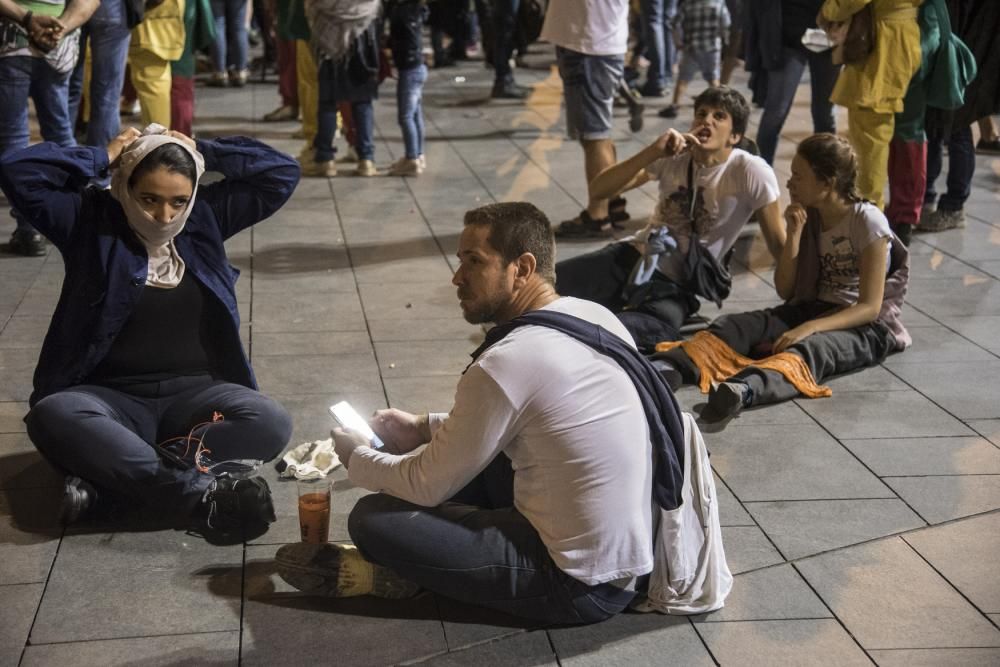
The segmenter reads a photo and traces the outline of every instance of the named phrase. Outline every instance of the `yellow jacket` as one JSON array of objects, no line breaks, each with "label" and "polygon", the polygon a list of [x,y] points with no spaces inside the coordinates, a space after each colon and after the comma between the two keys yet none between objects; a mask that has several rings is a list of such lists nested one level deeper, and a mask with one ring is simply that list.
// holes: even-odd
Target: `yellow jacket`
[{"label": "yellow jacket", "polygon": [[873,51],[864,62],[845,65],[841,71],[830,99],[833,103],[847,107],[862,107],[881,112],[902,112],[903,100],[912,77],[921,65],[920,32],[917,20],[919,7],[923,0],[826,0],[820,12],[826,20],[837,22],[846,20],[867,4],[872,4],[876,35]]},{"label": "yellow jacket", "polygon": [[185,42],[184,9],[184,0],[165,0],[154,8],[146,11],[143,20],[132,31],[130,49],[150,51],[163,60],[171,61],[179,59],[183,52]]}]

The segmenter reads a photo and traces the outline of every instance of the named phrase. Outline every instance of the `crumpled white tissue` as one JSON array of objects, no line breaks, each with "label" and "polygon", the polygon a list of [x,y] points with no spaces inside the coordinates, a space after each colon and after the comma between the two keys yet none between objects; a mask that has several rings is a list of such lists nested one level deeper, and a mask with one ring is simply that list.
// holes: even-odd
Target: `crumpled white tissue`
[{"label": "crumpled white tissue", "polygon": [[281,477],[294,478],[302,480],[318,479],[324,477],[330,472],[341,465],[339,458],[335,452],[332,438],[322,439],[300,444],[287,452],[282,459],[286,465],[285,470],[281,473]]}]

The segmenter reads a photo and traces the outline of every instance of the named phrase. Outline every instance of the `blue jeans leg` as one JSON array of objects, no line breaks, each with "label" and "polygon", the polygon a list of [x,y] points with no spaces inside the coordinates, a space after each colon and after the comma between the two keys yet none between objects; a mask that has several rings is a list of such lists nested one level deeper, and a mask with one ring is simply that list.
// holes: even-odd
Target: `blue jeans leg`
[{"label": "blue jeans leg", "polygon": [[421,101],[422,97],[422,89],[427,77],[427,67],[422,64],[415,67],[400,71],[397,92],[398,121],[402,132],[406,158],[415,159],[423,153],[423,143],[424,127]]},{"label": "blue jeans leg", "polygon": [[962,209],[971,192],[971,184],[976,164],[975,150],[973,142],[971,127],[966,127],[955,132],[948,138],[948,161],[947,192],[939,199],[938,208],[947,211],[956,211]]},{"label": "blue jeans leg", "polygon": [[350,536],[365,558],[394,570],[399,575],[443,596],[541,622],[575,624],[598,622],[624,610],[635,594],[608,584],[589,586],[567,575],[556,566],[539,536],[528,520],[513,507],[490,509],[454,502],[447,502],[435,508],[420,507],[385,494],[373,494],[360,499],[351,513],[348,522]]},{"label": "blue jeans leg", "polygon": [[352,112],[356,133],[356,143],[355,147],[359,160],[374,160],[374,112],[372,100],[352,101]]},{"label": "blue jeans leg", "polygon": [[668,66],[666,43],[667,33],[664,17],[664,0],[642,0],[641,7],[642,30],[646,51],[646,56],[650,63],[647,71],[646,86],[663,89],[668,85],[670,78],[670,72]]},{"label": "blue jeans leg", "polygon": [[210,49],[214,68],[218,72],[223,72],[228,69],[243,70],[247,68],[247,57],[248,47],[245,20],[247,9],[248,0],[212,0],[211,4],[216,26],[216,39]]},{"label": "blue jeans leg", "polygon": [[[28,99],[32,86],[32,73],[36,59],[29,56],[12,56],[0,59],[0,155],[26,147],[29,143]],[[31,226],[18,216],[16,211],[11,211],[18,229],[31,229]]]},{"label": "blue jeans leg", "polygon": [[832,63],[830,51],[819,53],[811,53],[807,55],[810,75],[811,99],[811,113],[813,121],[813,128],[815,133],[836,133],[836,126],[833,105],[830,99],[840,68]]},{"label": "blue jeans leg", "polygon": [[495,0],[493,4],[494,20],[494,57],[495,83],[508,83],[513,81],[513,75],[509,60],[513,53],[516,24],[516,18],[521,0]]},{"label": "blue jeans leg", "polygon": [[[86,142],[89,146],[106,146],[120,131],[119,102],[124,79],[126,61],[130,38],[130,32],[125,22],[124,0],[103,0],[88,24],[92,63],[90,86],[90,112]],[[70,110],[72,119],[79,101],[75,100]]]},{"label": "blue jeans leg", "polygon": [[790,110],[799,83],[806,65],[806,58],[798,49],[784,49],[783,67],[767,71],[767,93],[756,140],[762,157],[769,164],[773,164],[780,132]]}]

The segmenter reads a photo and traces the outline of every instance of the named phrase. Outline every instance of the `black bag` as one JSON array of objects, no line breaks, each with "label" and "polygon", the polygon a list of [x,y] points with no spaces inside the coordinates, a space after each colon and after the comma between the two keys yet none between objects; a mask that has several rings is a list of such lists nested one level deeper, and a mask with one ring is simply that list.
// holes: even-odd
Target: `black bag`
[{"label": "black bag", "polygon": [[682,286],[689,292],[713,302],[719,307],[731,291],[732,279],[727,267],[733,252],[731,248],[722,263],[712,255],[708,248],[701,244],[693,213],[697,197],[693,181],[693,157],[688,166],[688,190],[691,201],[689,207],[689,219],[692,230],[688,252],[685,261],[685,279]]}]

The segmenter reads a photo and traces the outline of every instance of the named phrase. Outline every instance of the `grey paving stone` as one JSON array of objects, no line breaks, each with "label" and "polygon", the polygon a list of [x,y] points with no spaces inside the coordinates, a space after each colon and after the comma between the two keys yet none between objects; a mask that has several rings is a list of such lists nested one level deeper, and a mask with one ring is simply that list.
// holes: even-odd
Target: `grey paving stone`
[{"label": "grey paving stone", "polygon": [[466,323],[457,312],[453,317],[437,319],[422,319],[417,323],[408,318],[378,319],[369,319],[368,323],[372,341],[379,342],[399,342],[423,340],[452,340],[465,342],[471,351],[480,345],[484,337],[481,326]]},{"label": "grey paving stone", "polygon": [[697,630],[719,663],[725,665],[757,666],[768,667],[775,665],[827,665],[840,667],[846,665],[871,665],[866,655],[834,619],[810,619],[806,620],[755,621],[697,624]]},{"label": "grey paving stone", "polygon": [[925,522],[898,499],[867,499],[863,500],[836,500],[746,503],[746,508],[787,559],[795,559],[924,526]]},{"label": "grey paving stone", "polygon": [[932,524],[1000,508],[1000,475],[957,475],[952,476],[898,477],[885,478],[885,482],[908,504],[926,520]]},{"label": "grey paving stone", "polygon": [[261,390],[266,393],[293,394],[350,395],[354,393],[377,393],[381,388],[378,368],[373,354],[369,352],[360,354],[259,356],[255,359],[254,367]]},{"label": "grey paving stone", "polygon": [[0,433],[22,433],[26,430],[23,418],[29,410],[27,402],[11,401],[0,401]]},{"label": "grey paving stone", "polygon": [[27,664],[20,662],[38,604],[44,590],[44,584],[6,584],[6,578],[0,588],[0,595],[4,601],[0,608],[0,664],[7,665]]},{"label": "grey paving stone", "polygon": [[909,648],[986,647],[1000,646],[1000,632],[988,622],[899,537],[821,555],[800,561],[796,567],[865,649]]},{"label": "grey paving stone", "polygon": [[[260,294],[282,294],[302,291],[341,292],[351,294],[356,293],[356,281],[353,273],[344,260],[346,264],[342,267],[321,269],[316,271],[288,273],[271,273],[255,272],[252,287],[254,292]],[[263,250],[265,257],[271,254],[269,250]]]},{"label": "grey paving stone", "polygon": [[969,648],[954,648],[952,649],[914,649],[878,650],[870,651],[869,654],[879,667],[994,667],[1000,663],[1000,648],[985,649]]},{"label": "grey paving stone", "polygon": [[392,285],[362,284],[359,288],[364,306],[366,317],[373,319],[409,318],[415,320],[460,317],[461,313],[455,287],[448,283],[434,285],[417,283],[410,285],[396,284]]},{"label": "grey paving stone", "polygon": [[[967,218],[967,226],[963,229],[958,229],[926,236],[922,239],[927,243],[949,254],[967,261],[976,260],[988,260],[997,258],[997,249],[996,228],[991,225],[983,223],[977,220]],[[986,219],[995,220],[995,211]]]},{"label": "grey paving stone", "polygon": [[439,596],[436,596],[437,607],[444,630],[444,634],[449,650],[453,652],[488,641],[522,633],[542,627],[542,623],[514,617],[492,610]]},{"label": "grey paving stone", "polygon": [[152,532],[78,533],[64,538],[32,631],[32,643],[45,643],[238,630],[240,625],[239,599],[228,599],[213,591],[211,569],[221,562],[239,564],[243,558],[241,546],[220,547],[210,545],[200,538],[177,531]]},{"label": "grey paving stone", "polygon": [[459,667],[472,664],[483,667],[497,667],[509,665],[521,665],[535,667],[546,665],[555,666],[559,664],[544,630],[527,633],[523,632],[459,650],[423,659],[402,663],[409,665],[423,665],[437,667]]},{"label": "grey paving stone", "polygon": [[414,413],[435,412],[449,412],[454,402],[455,392],[459,380],[458,376],[430,376],[426,377],[414,377],[386,378],[384,382],[390,406]]},{"label": "grey paving stone", "polygon": [[31,645],[26,648],[22,665],[26,667],[59,664],[123,666],[140,664],[158,667],[186,664],[209,665],[236,665],[239,661],[239,631],[231,631],[163,637],[153,637]]},{"label": "grey paving stone", "polygon": [[984,272],[978,269],[974,264],[963,261],[961,257],[953,257],[932,246],[921,243],[912,243],[911,247],[911,278],[927,278],[945,276],[951,276],[981,278],[985,277]]},{"label": "grey paving stone", "polygon": [[[823,385],[829,386],[835,395],[847,392],[870,392],[903,391],[910,389],[908,385],[884,367],[872,367],[829,378],[823,381]],[[893,355],[889,359],[895,359],[897,355]]]},{"label": "grey paving stone", "polygon": [[724,432],[706,434],[706,443],[712,455],[712,464],[741,501],[892,497],[892,493],[826,432],[816,425],[763,425],[750,428],[730,425]]},{"label": "grey paving stone", "polygon": [[278,332],[331,331],[365,331],[364,317],[357,294],[342,292],[325,293],[292,291],[273,294],[262,293],[255,296],[252,323],[254,331]]},{"label": "grey paving stone", "polygon": [[452,272],[444,257],[441,248],[433,238],[426,238],[358,247],[350,246],[350,255],[359,283],[424,283],[447,284],[451,281]]},{"label": "grey paving stone", "polygon": [[59,547],[59,539],[63,531],[57,522],[60,492],[50,488],[9,488],[0,492],[0,582],[7,584],[37,583],[46,581],[54,558]]},{"label": "grey paving stone", "polygon": [[[289,647],[294,647],[296,659],[300,664],[320,664],[381,665],[392,664],[445,652],[447,647],[432,595],[425,594],[409,600],[383,600],[366,597],[343,599],[314,598],[302,595],[286,584],[276,573],[272,562],[277,546],[247,547],[245,608],[243,618],[242,664],[255,665],[283,664],[288,658]],[[238,568],[225,575],[227,593],[239,596],[240,572]]]},{"label": "grey paving stone", "polygon": [[731,491],[718,474],[716,474],[715,479],[716,491],[718,499],[720,522],[721,526],[755,526],[756,524],[736,497]]},{"label": "grey paving stone", "polygon": [[993,513],[919,531],[902,538],[915,549],[943,576],[984,613],[1000,613],[1000,580],[996,573],[995,559],[1000,550],[1000,514]]},{"label": "grey paving stone", "polygon": [[26,349],[38,352],[48,328],[50,317],[12,317],[6,324],[0,333],[0,348],[7,349]]},{"label": "grey paving stone", "polygon": [[561,665],[586,666],[599,666],[613,664],[646,665],[664,665],[664,647],[668,647],[670,664],[695,665],[713,665],[711,657],[687,618],[650,613],[646,614],[621,614],[599,624],[581,627],[548,630]]},{"label": "grey paving stone", "polygon": [[43,459],[26,434],[13,433],[11,434],[0,434],[0,489],[51,487],[62,486],[64,475],[59,473]]},{"label": "grey paving stone", "polygon": [[974,437],[938,437],[934,438],[888,438],[861,440],[842,440],[843,444],[879,476],[904,476],[1000,473],[1000,449],[984,438]]},{"label": "grey paving stone", "polygon": [[0,401],[26,402],[32,391],[32,376],[37,360],[37,354],[18,349],[0,349],[0,375],[4,380],[0,385]]},{"label": "grey paving stone", "polygon": [[948,325],[953,329],[979,346],[988,350],[995,354],[1000,354],[1000,336],[996,336],[1000,328],[1000,316],[969,316],[949,318]]},{"label": "grey paving stone", "polygon": [[899,391],[880,394],[873,401],[873,394],[865,392],[834,394],[831,398],[819,399],[797,399],[797,403],[833,434],[838,439],[888,438],[972,435],[971,430],[923,396],[914,391]]},{"label": "grey paving stone", "polygon": [[941,321],[945,321],[951,316],[1000,315],[1000,291],[995,280],[985,278],[943,277],[928,279],[910,279],[906,300],[927,314]]},{"label": "grey paving stone", "polygon": [[[814,420],[792,400],[782,403],[744,410],[732,424],[741,426],[760,425],[805,424],[815,424]],[[707,403],[707,396],[701,393],[697,387],[687,385],[680,388],[675,394],[683,410],[698,415]],[[708,428],[703,425],[703,432],[709,432]]]},{"label": "grey paving stone", "polygon": [[983,420],[966,420],[971,427],[986,438],[992,443],[1000,448],[1000,419],[985,419]]},{"label": "grey paving stone", "polygon": [[476,348],[461,352],[462,343],[458,341],[412,341],[410,342],[376,342],[375,346],[381,372],[383,378],[442,376],[458,377],[472,360],[467,354]]},{"label": "grey paving stone", "polygon": [[[1000,402],[1000,360],[975,362],[969,361],[942,363],[927,363],[916,365],[900,365],[892,370],[919,391],[949,412],[961,418],[986,418],[993,417]],[[969,380],[977,377],[976,381]]]},{"label": "grey paving stone", "polygon": [[362,331],[338,332],[306,332],[286,332],[282,333],[254,332],[252,354],[254,360],[261,356],[286,355],[335,355],[342,354],[361,355],[373,353],[370,338]]},{"label": "grey paving stone", "polygon": [[735,575],[732,589],[723,608],[712,613],[694,617],[696,623],[735,621],[825,618],[833,617],[831,613],[800,577],[791,565],[781,565]]},{"label": "grey paving stone", "polygon": [[722,526],[723,541],[729,568],[734,575],[781,563],[785,560],[760,529],[755,526]]}]

